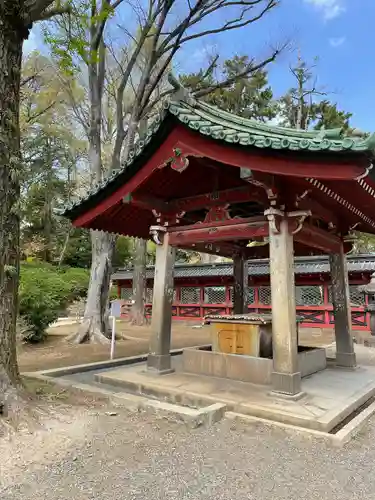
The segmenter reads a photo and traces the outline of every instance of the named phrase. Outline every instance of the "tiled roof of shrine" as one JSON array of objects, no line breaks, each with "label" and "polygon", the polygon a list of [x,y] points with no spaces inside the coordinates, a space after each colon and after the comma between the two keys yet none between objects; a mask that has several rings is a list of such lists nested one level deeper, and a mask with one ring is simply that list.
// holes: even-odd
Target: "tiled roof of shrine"
[{"label": "tiled roof of shrine", "polygon": [[340,128],[311,131],[299,130],[266,124],[250,119],[243,118],[193,98],[173,79],[173,83],[180,91],[180,95],[185,96],[177,100],[172,100],[165,104],[167,111],[177,117],[180,122],[204,135],[231,143],[247,146],[253,146],[259,148],[267,148],[280,150],[285,149],[296,151],[327,151],[338,152],[351,150],[352,151],[369,152],[375,150],[375,134],[369,137],[345,137],[344,130]]},{"label": "tiled roof of shrine", "polygon": [[[232,276],[233,272],[233,266],[231,262],[207,264],[176,264],[174,271],[175,278],[215,277],[221,277]],[[327,256],[314,256],[312,257],[298,257],[295,259],[294,268],[296,274],[316,274],[329,272],[329,262]],[[357,255],[355,256],[348,256],[348,272],[371,272],[375,271],[375,255]],[[248,260],[248,272],[249,276],[260,276],[269,274],[269,264],[268,259]],[[123,279],[132,279],[132,269],[119,269],[112,276],[112,280]],[[147,278],[153,278],[154,274],[154,266],[147,267]]]},{"label": "tiled roof of shrine", "polygon": [[118,183],[119,178],[128,174],[129,168],[135,160],[145,153],[148,145],[157,134],[168,116],[173,116],[183,125],[213,139],[240,146],[265,149],[297,151],[304,152],[334,154],[347,152],[367,154],[372,157],[375,151],[375,133],[369,137],[358,136],[354,137],[345,137],[343,129],[331,129],[315,131],[298,130],[265,124],[229,113],[195,98],[171,76],[170,83],[175,87],[175,93],[170,100],[165,102],[162,110],[150,125],[143,139],[136,142],[121,170],[115,170],[105,179],[96,185],[82,197],[76,200],[66,207],[62,215],[73,218],[79,206],[99,194],[101,195],[112,183]]}]

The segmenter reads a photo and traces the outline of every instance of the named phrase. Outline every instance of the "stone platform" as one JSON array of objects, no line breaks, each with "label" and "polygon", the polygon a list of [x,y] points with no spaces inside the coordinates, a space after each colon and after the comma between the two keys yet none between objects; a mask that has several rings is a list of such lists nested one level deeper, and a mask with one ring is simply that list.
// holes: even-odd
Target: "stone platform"
[{"label": "stone platform", "polygon": [[[209,348],[201,348],[184,348],[182,356],[182,372],[241,381],[259,385],[267,385],[271,386],[273,367],[273,360],[267,358],[237,355],[220,352],[214,352]],[[299,347],[298,358],[299,370],[303,378],[327,368],[326,353],[324,348],[311,348],[302,346]]]},{"label": "stone platform", "polygon": [[302,379],[302,391],[306,394],[301,399],[294,401],[278,397],[267,387],[244,382],[182,372],[181,356],[174,356],[173,361],[176,372],[158,377],[146,371],[146,363],[141,363],[98,373],[95,377],[96,381],[121,387],[125,390],[134,394],[140,394],[173,403],[200,408],[215,403],[226,404],[226,410],[325,432],[329,432],[372,397],[375,396],[375,366],[363,366],[353,370],[341,369],[333,366]]}]

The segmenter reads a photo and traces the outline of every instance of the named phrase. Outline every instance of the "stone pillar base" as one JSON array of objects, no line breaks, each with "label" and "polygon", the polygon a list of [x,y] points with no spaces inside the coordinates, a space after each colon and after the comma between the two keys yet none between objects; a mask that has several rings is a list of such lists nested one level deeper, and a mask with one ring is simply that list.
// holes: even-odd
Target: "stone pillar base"
[{"label": "stone pillar base", "polygon": [[149,354],[147,360],[147,370],[158,375],[168,374],[174,372],[174,370],[171,366],[171,354],[161,355]]},{"label": "stone pillar base", "polygon": [[364,340],[364,345],[367,347],[375,347],[375,337],[370,337]]},{"label": "stone pillar base", "polygon": [[354,368],[357,366],[356,361],[356,356],[354,352],[347,353],[341,352],[336,352],[336,365],[338,366],[350,368]]},{"label": "stone pillar base", "polygon": [[272,392],[287,396],[297,397],[301,395],[301,374],[302,373],[298,372],[291,374],[276,372],[272,372]]}]

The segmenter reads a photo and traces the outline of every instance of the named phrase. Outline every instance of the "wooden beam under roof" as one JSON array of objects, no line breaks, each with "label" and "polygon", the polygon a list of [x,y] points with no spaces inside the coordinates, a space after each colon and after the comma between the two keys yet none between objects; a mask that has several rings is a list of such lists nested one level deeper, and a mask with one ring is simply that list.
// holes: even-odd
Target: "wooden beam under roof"
[{"label": "wooden beam under roof", "polygon": [[200,223],[187,226],[175,227],[170,229],[169,241],[171,245],[179,247],[199,243],[212,243],[222,241],[231,241],[261,238],[268,235],[268,221],[263,217],[253,217],[249,218],[239,218],[222,221],[218,221],[207,223]]}]

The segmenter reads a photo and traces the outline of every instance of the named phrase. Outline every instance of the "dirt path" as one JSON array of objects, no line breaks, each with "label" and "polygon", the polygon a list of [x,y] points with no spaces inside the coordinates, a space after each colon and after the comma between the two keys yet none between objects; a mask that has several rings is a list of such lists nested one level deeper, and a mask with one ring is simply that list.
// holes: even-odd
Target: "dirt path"
[{"label": "dirt path", "polygon": [[[109,358],[109,346],[82,344],[84,345],[70,345],[65,340],[66,336],[74,332],[77,327],[72,325],[51,329],[46,341],[41,344],[20,346],[18,354],[19,365],[22,372],[34,371],[87,363],[105,360]],[[125,357],[148,353],[150,333],[150,326],[134,327],[120,320],[117,325],[117,331],[127,338],[127,340],[118,340],[116,344],[115,358]],[[172,348],[179,348],[210,343],[210,327],[194,328],[192,324],[176,323],[172,326]],[[332,329],[305,328],[300,330],[300,344],[315,346],[327,345],[334,341],[334,333]],[[358,336],[368,336],[369,332],[354,332]]]},{"label": "dirt path", "polygon": [[[66,342],[65,337],[74,331],[74,326],[58,327],[59,333],[50,335],[43,344],[21,346],[18,353],[18,359],[21,372],[42,370],[87,363],[109,359],[109,346],[84,344],[80,345],[71,345]],[[119,323],[118,330],[130,340],[120,340],[116,342],[115,358],[132,356],[147,353],[149,345],[150,327],[132,327],[125,323]],[[174,325],[172,331],[172,348],[179,348],[209,343],[209,328],[194,328],[184,325]]]},{"label": "dirt path", "polygon": [[0,478],[0,499],[5,500],[160,500],[231,500],[271,499],[276,500],[335,500],[373,500],[375,485],[373,466],[375,459],[373,420],[356,440],[341,451],[302,437],[287,435],[280,430],[234,424],[225,419],[212,427],[190,430],[182,425],[142,413],[130,413],[118,407],[114,416],[108,416],[111,407],[104,405],[87,409],[71,407],[44,421],[44,428],[31,434],[19,434],[10,442],[0,438],[1,473]]}]

